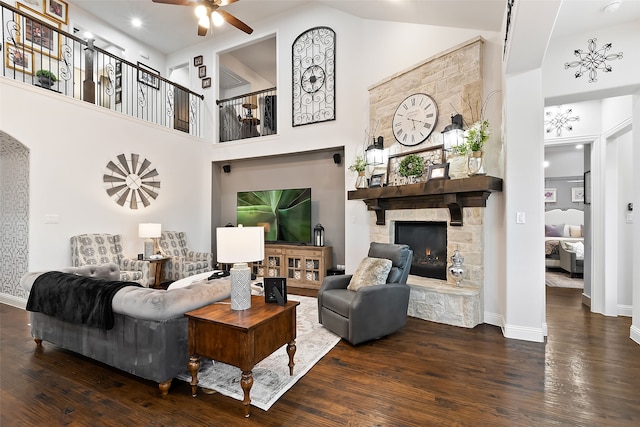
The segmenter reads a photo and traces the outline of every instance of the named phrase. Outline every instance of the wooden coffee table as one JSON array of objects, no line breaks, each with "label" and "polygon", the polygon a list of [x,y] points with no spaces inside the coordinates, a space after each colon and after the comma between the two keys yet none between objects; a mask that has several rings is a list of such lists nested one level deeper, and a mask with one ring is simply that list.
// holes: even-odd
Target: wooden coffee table
[{"label": "wooden coffee table", "polygon": [[263,296],[252,296],[251,308],[242,311],[231,310],[229,300],[207,306],[186,313],[189,329],[189,349],[190,359],[188,365],[191,376],[192,396],[197,396],[198,380],[197,376],[200,365],[200,356],[239,367],[242,371],[240,383],[244,393],[245,417],[249,417],[250,399],[250,391],[253,384],[252,370],[255,364],[262,360],[287,343],[287,351],[289,358],[290,375],[293,375],[296,331],[296,311],[297,301],[289,301],[283,306],[265,303]]}]

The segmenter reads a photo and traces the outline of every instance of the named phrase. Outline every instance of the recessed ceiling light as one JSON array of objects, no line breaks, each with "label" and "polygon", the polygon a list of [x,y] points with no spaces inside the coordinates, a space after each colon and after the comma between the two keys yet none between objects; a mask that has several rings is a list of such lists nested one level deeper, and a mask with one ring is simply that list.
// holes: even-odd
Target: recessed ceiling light
[{"label": "recessed ceiling light", "polygon": [[622,2],[622,0],[614,0],[605,4],[601,9],[604,13],[613,13],[617,11],[620,7]]},{"label": "recessed ceiling light", "polygon": [[138,18],[133,18],[131,21],[131,25],[134,27],[138,28],[142,26],[142,21]]}]

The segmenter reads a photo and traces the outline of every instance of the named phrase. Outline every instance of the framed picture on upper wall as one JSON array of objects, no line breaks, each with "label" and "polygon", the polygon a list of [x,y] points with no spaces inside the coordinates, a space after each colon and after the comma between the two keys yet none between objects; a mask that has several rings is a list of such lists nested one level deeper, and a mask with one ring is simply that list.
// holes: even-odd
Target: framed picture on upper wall
[{"label": "framed picture on upper wall", "polygon": [[194,57],[194,62],[193,62],[195,67],[199,67],[199,66],[203,65],[203,56],[201,55]]},{"label": "framed picture on upper wall", "polygon": [[207,66],[203,65],[199,67],[198,68],[198,76],[199,78],[203,78],[206,77],[206,67]]},{"label": "framed picture on upper wall", "polygon": [[155,89],[158,90],[160,85],[160,81],[158,77],[161,74],[156,70],[139,62],[138,63],[139,68],[138,73],[138,82],[142,83]]},{"label": "framed picture on upper wall", "polygon": [[210,77],[200,80],[202,81],[202,88],[207,88],[211,87],[212,82]]},{"label": "framed picture on upper wall", "polygon": [[544,189],[544,202],[547,203],[555,203],[557,200],[557,189],[555,188],[548,188]]},{"label": "framed picture on upper wall", "polygon": [[45,0],[44,9],[45,14],[59,21],[64,24],[68,24],[68,5],[65,1],[59,0]]},{"label": "framed picture on upper wall", "polygon": [[61,40],[58,32],[30,18],[29,15],[34,18],[47,24],[59,30],[61,29],[61,23],[57,22],[38,12],[20,3],[17,4],[19,10],[26,15],[20,19],[20,43],[37,52],[40,52],[52,58],[60,59],[61,45]]},{"label": "framed picture on upper wall", "polygon": [[26,74],[33,75],[34,73],[34,52],[22,46],[16,47],[6,41],[5,46],[5,63],[7,67]]}]

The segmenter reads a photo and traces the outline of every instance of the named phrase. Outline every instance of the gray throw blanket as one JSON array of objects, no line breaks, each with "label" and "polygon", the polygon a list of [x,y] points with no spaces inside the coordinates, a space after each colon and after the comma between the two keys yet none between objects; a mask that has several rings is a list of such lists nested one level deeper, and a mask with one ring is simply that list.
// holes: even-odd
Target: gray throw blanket
[{"label": "gray throw blanket", "polygon": [[26,307],[28,311],[39,312],[68,322],[85,324],[94,327],[105,329],[112,329],[114,325],[114,316],[112,308],[112,300],[115,294],[122,288],[128,286],[141,286],[136,282],[110,281],[55,271],[51,271],[42,274],[35,280],[31,289]]}]

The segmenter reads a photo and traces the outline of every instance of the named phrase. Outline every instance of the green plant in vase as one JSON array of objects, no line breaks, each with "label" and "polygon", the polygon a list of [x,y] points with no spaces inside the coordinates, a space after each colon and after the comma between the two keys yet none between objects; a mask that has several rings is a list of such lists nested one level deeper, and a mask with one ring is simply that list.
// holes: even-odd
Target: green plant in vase
[{"label": "green plant in vase", "polygon": [[358,176],[357,178],[355,187],[358,189],[367,188],[368,184],[365,175],[366,168],[368,164],[363,156],[356,156],[353,163],[349,168],[350,171],[358,172]]}]

